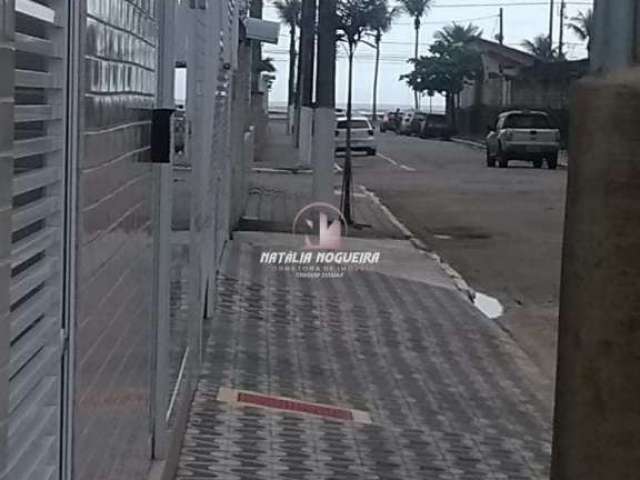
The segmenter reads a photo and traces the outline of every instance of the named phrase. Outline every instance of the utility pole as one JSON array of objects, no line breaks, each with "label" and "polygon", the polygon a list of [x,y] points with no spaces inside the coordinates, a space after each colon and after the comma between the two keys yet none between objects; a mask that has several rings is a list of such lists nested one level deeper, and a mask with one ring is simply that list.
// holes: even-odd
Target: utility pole
[{"label": "utility pole", "polygon": [[560,22],[559,39],[558,56],[559,60],[563,58],[564,28],[564,19],[565,9],[566,5],[565,0],[561,0],[560,9]]},{"label": "utility pole", "polygon": [[[257,71],[257,68],[262,58],[262,46],[261,42],[253,41],[251,46],[252,52],[252,76],[251,85],[252,93],[258,92],[259,88],[260,75]],[[250,16],[253,18],[261,19],[263,14],[263,0],[251,0],[250,9]]]},{"label": "utility pole", "polygon": [[312,148],[313,112],[313,85],[315,54],[316,9],[316,0],[303,0],[302,3],[300,37],[301,37],[301,47],[299,56],[299,60],[301,75],[301,82],[299,83],[300,115],[298,132],[299,138],[299,158],[302,165],[311,166]]},{"label": "utility pole", "polygon": [[560,300],[558,357],[551,480],[591,480],[637,478],[640,467],[638,436],[640,430],[640,367],[638,318],[640,293],[640,271],[638,206],[640,202],[640,158],[638,154],[640,110],[640,80],[632,53],[638,18],[637,0],[596,0],[594,12],[596,31],[591,68],[595,73],[576,82],[572,95],[570,147]]},{"label": "utility pole", "polygon": [[337,26],[336,9],[336,0],[320,0],[319,8],[318,37],[318,64],[322,68],[317,68],[316,89],[317,108],[315,115],[315,130],[313,138],[313,195],[314,201],[332,204],[334,199],[333,188],[333,169],[335,154],[335,86],[336,64],[336,30]]},{"label": "utility pole", "polygon": [[549,23],[549,39],[550,49],[553,50],[553,28],[554,21],[553,23],[554,11],[554,0],[550,0],[550,4]]},{"label": "utility pole", "polygon": [[499,42],[502,46],[504,42],[504,15],[503,8],[499,8]]}]

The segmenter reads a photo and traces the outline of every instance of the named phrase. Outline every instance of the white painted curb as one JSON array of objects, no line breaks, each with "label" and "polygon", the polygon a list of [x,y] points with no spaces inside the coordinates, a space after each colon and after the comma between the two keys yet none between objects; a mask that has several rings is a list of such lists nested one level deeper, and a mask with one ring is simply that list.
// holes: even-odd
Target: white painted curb
[{"label": "white painted curb", "polygon": [[473,303],[476,296],[476,292],[469,285],[460,274],[437,254],[426,245],[423,241],[416,237],[382,202],[375,193],[367,189],[364,185],[360,185],[360,189],[378,206],[388,218],[417,249],[420,250],[437,263],[447,276],[449,276],[458,290],[462,292],[467,299]]}]

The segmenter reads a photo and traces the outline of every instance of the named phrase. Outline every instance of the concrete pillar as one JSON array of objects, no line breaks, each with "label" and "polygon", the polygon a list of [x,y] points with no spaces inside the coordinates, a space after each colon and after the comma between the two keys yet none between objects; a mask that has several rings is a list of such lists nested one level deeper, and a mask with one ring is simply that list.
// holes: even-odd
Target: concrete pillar
[{"label": "concrete pillar", "polygon": [[336,204],[336,199],[333,182],[334,178],[335,148],[335,133],[336,117],[334,108],[326,107],[322,107],[315,110],[315,133],[313,137],[313,197],[314,201],[332,204]]},{"label": "concrete pillar", "polygon": [[309,167],[312,163],[313,141],[313,131],[314,109],[303,105],[300,112],[300,135],[299,162],[301,165]]},{"label": "concrete pillar", "polygon": [[594,15],[593,38],[591,44],[591,69],[595,72],[611,72],[629,67],[640,59],[634,57],[634,44],[636,40],[638,26],[636,24],[640,0],[596,0],[594,6]]},{"label": "concrete pillar", "polygon": [[13,159],[12,155],[14,131],[14,104],[13,100],[14,90],[14,38],[13,15],[14,5],[12,0],[0,0],[0,69],[3,73],[0,77],[0,142],[0,477],[5,470],[7,462],[8,448],[8,418],[9,382],[8,373],[10,338],[9,311],[9,299],[11,232]]},{"label": "concrete pillar", "polygon": [[640,69],[626,73],[585,80],[578,85],[573,104],[570,146],[572,160],[569,171],[561,295],[552,480],[590,480],[638,478],[640,470],[640,120]]}]

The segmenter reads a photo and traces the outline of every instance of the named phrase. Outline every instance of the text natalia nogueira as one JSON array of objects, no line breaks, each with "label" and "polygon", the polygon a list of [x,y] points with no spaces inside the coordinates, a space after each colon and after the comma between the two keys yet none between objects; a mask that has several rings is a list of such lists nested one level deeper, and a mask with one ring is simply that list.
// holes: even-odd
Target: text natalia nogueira
[{"label": "text natalia nogueira", "polygon": [[293,251],[267,251],[261,253],[260,263],[270,265],[300,265],[323,264],[354,265],[371,265],[378,264],[380,260],[380,252],[358,251]]}]

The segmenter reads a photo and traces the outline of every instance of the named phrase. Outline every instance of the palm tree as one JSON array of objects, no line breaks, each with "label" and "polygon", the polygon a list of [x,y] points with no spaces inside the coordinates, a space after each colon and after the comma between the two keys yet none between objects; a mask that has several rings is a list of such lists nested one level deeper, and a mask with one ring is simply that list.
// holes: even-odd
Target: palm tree
[{"label": "palm tree", "polygon": [[388,32],[391,27],[393,21],[399,14],[401,10],[397,7],[390,7],[387,0],[382,0],[376,7],[371,23],[372,33],[374,40],[374,47],[376,51],[375,58],[373,91],[372,110],[372,116],[374,124],[377,123],[377,100],[378,86],[381,43],[382,37],[384,33]]},{"label": "palm tree", "polygon": [[297,56],[296,49],[296,30],[300,20],[301,4],[300,0],[276,0],[273,4],[277,11],[280,18],[283,23],[289,26],[290,32],[289,59],[288,99],[288,109],[287,111],[288,125],[287,131],[290,132],[291,126],[291,120],[290,116],[294,103],[296,87],[295,83],[296,69],[296,60]]},{"label": "palm tree", "polygon": [[[402,10],[414,19],[415,37],[415,47],[414,58],[419,58],[419,38],[421,23],[421,19],[427,12],[431,5],[431,0],[400,0]],[[419,95],[417,91],[414,91],[414,100],[416,111],[419,107]]]},{"label": "palm tree", "polygon": [[589,9],[586,13],[581,12],[576,16],[572,17],[568,27],[581,41],[587,41],[587,49],[590,53],[593,30],[593,10]]},{"label": "palm tree", "polygon": [[522,42],[522,45],[528,52],[542,60],[548,61],[557,59],[557,52],[552,47],[551,41],[548,35],[538,35],[532,40],[526,40]]},{"label": "palm tree", "polygon": [[[446,49],[457,49],[466,47],[469,42],[482,36],[482,30],[477,26],[471,23],[465,26],[453,22],[434,33],[434,38]],[[455,128],[457,122],[456,103],[459,103],[459,93],[452,93],[448,92],[445,95],[446,106],[452,128]]]},{"label": "palm tree", "polygon": [[483,32],[479,27],[470,23],[466,26],[461,25],[454,22],[453,23],[444,27],[439,31],[434,34],[434,38],[439,41],[441,41],[448,45],[453,45],[455,44],[464,45],[477,38],[481,37]]},{"label": "palm tree", "polygon": [[353,86],[353,63],[355,51],[365,35],[373,31],[373,22],[377,12],[384,0],[338,0],[336,10],[338,39],[347,44],[348,58],[348,78],[346,124],[346,141],[341,200],[341,207],[343,215],[347,224],[353,224],[351,212],[352,178],[351,131]]}]

